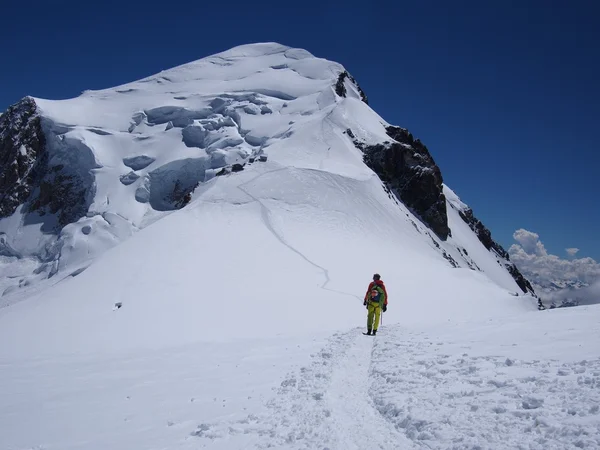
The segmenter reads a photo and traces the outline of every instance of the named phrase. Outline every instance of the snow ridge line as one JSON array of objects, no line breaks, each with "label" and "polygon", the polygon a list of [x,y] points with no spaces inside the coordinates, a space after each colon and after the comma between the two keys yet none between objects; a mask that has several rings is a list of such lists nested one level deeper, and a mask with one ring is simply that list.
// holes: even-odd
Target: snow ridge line
[{"label": "snow ridge line", "polygon": [[245,187],[248,184],[256,180],[265,175],[290,169],[287,167],[283,167],[266,172],[259,175],[246,182],[239,185],[238,188],[245,194],[260,205],[261,209],[261,219],[266,227],[280,243],[295,253],[313,267],[321,271],[325,279],[320,288],[324,290],[352,297],[362,301],[361,298],[353,294],[328,288],[327,287],[331,280],[330,278],[328,269],[316,263],[310,259],[300,251],[287,242],[283,236],[276,230],[272,223],[270,209],[258,198],[249,192]]}]

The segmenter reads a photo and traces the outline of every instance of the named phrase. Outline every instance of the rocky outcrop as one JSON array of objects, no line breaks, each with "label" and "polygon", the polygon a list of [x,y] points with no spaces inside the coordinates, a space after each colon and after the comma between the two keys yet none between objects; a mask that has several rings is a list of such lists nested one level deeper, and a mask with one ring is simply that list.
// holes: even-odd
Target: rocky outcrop
[{"label": "rocky outcrop", "polygon": [[10,107],[0,118],[0,218],[12,215],[18,207],[28,199],[44,172],[47,161],[46,139],[41,126],[41,121],[34,99],[27,97]]},{"label": "rocky outcrop", "polygon": [[[40,116],[33,98],[27,97],[10,107],[0,118],[0,218],[12,215],[20,205],[24,205],[23,212],[27,215],[26,221],[43,222],[42,228],[43,232],[54,232],[86,215],[95,187],[94,178],[90,171],[98,167],[92,151],[79,141],[70,139],[64,135],[69,129],[62,127],[52,128],[53,124]],[[55,215],[55,220],[38,219],[48,214]]]},{"label": "rocky outcrop", "polygon": [[460,217],[465,221],[477,236],[486,249],[493,251],[506,261],[505,266],[507,270],[524,293],[530,293],[535,294],[534,290],[530,282],[523,276],[515,265],[516,264],[510,262],[510,258],[508,253],[502,246],[492,239],[490,230],[486,228],[480,220],[475,217],[471,208],[468,208],[459,212]]},{"label": "rocky outcrop", "polygon": [[523,276],[514,263],[509,263],[511,264],[506,264],[506,268],[522,291],[525,293],[529,292],[533,294],[535,293],[533,288],[530,282]]},{"label": "rocky outcrop", "polygon": [[486,249],[495,251],[500,256],[505,259],[509,260],[508,252],[499,244],[492,239],[490,230],[485,227],[482,222],[475,217],[471,208],[468,208],[459,212],[460,217],[464,220],[475,233]]},{"label": "rocky outcrop", "polygon": [[[376,173],[385,185],[396,193],[405,205],[411,209],[440,239],[446,240],[451,233],[448,223],[446,200],[443,190],[443,179],[439,168],[430,154],[426,146],[416,139],[405,129],[388,125],[386,134],[393,140],[373,145],[368,145],[358,140],[349,128],[345,133],[352,139],[356,147],[362,151],[365,163]],[[495,253],[506,261],[505,267],[523,292],[535,294],[533,287],[510,260],[509,254],[502,246],[492,239],[491,233],[473,214],[471,208],[459,211],[460,216],[471,228],[485,248]]]},{"label": "rocky outcrop", "polygon": [[366,95],[354,78],[346,71],[343,71],[338,77],[335,87],[336,94],[341,97],[346,97],[347,93],[345,82],[346,79],[350,80],[356,87],[361,97],[361,99],[364,103],[368,104],[368,99]]},{"label": "rocky outcrop", "polygon": [[47,214],[56,215],[56,223],[49,220],[42,230],[48,232],[57,232],[61,228],[85,216],[89,208],[95,187],[93,183],[93,177],[88,174],[81,176],[78,172],[68,170],[63,164],[50,167],[39,185],[38,195],[32,198],[27,211],[43,217]]},{"label": "rocky outcrop", "polygon": [[385,129],[392,141],[374,145],[368,145],[356,139],[350,129],[346,133],[353,139],[354,143],[363,153],[365,162],[380,178],[387,185],[398,195],[405,205],[411,209],[442,240],[446,240],[450,234],[448,223],[446,207],[446,199],[443,193],[443,179],[439,168],[430,154],[426,146],[416,139],[405,129],[398,127],[390,126]]}]

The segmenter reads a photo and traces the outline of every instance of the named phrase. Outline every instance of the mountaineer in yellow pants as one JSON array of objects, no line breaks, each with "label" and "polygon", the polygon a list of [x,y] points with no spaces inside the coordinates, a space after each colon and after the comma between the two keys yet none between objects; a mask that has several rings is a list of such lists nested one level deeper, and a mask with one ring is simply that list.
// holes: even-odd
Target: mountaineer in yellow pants
[{"label": "mountaineer in yellow pants", "polygon": [[380,319],[381,313],[386,311],[388,302],[387,294],[385,286],[379,274],[373,274],[373,280],[370,284],[364,299],[364,304],[367,308],[368,312],[367,319],[367,335],[376,335]]}]

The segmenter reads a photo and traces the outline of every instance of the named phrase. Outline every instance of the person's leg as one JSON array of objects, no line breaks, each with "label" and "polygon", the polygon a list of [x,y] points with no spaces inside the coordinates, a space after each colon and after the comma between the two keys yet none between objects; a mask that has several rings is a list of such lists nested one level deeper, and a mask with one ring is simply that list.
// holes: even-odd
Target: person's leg
[{"label": "person's leg", "polygon": [[373,327],[374,311],[374,304],[369,302],[368,307],[367,326],[367,331],[370,333]]},{"label": "person's leg", "polygon": [[380,322],[381,308],[379,304],[374,304],[374,314],[373,331],[376,332],[378,328],[379,322]]}]

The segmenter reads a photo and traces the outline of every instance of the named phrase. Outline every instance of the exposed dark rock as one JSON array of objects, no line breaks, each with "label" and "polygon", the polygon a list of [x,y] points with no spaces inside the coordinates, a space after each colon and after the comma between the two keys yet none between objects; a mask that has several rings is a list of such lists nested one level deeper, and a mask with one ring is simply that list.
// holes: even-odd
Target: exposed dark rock
[{"label": "exposed dark rock", "polygon": [[239,172],[244,170],[244,166],[241,164],[237,163],[232,165],[231,170],[233,172]]},{"label": "exposed dark rock", "polygon": [[[94,178],[90,170],[98,167],[92,151],[82,143],[65,138],[68,127],[56,125],[39,115],[35,102],[30,96],[11,106],[0,118],[0,218],[12,215],[19,205],[25,205],[26,223],[42,222],[42,232],[56,232],[59,228],[75,221],[86,214],[95,188]],[[56,218],[40,219],[47,214],[52,214]]]},{"label": "exposed dark rock", "polygon": [[[460,267],[460,266],[453,257],[440,247],[439,243],[428,233],[427,233],[429,236],[432,242],[437,249],[441,251],[442,255],[449,263],[453,268],[457,268]],[[413,224],[416,228],[416,225],[413,221]],[[418,227],[417,230],[418,232]]]},{"label": "exposed dark rock", "polygon": [[[25,217],[25,221],[33,223],[42,221],[42,232],[56,233],[65,225],[75,222],[80,218],[86,215],[93,200],[96,188],[93,170],[101,167],[96,160],[92,149],[83,141],[75,137],[70,137],[66,128],[58,125],[46,118],[42,118],[41,124],[46,138],[46,145],[49,162],[40,164],[40,179],[28,201],[26,210],[29,214]],[[48,214],[54,216],[39,219]]]},{"label": "exposed dark rock", "polygon": [[10,107],[0,118],[0,218],[12,215],[20,204],[24,203],[32,193],[39,179],[43,175],[47,162],[46,140],[41,125],[41,121],[34,99],[27,97]]},{"label": "exposed dark rock", "polygon": [[[52,214],[57,216],[57,226],[62,227],[68,224],[76,221],[87,214],[91,197],[93,197],[93,179],[86,179],[76,172],[69,172],[61,165],[50,167],[39,185],[38,195],[30,201],[28,211],[31,213],[37,213],[42,216],[46,214]],[[45,228],[44,232],[58,231]]]},{"label": "exposed dark rock", "polygon": [[[357,140],[352,130],[348,129],[346,133],[358,148],[363,151],[365,163],[378,175],[385,185],[391,188],[409,208],[443,240],[447,239],[451,232],[448,226],[446,200],[443,191],[443,179],[440,171],[425,145],[415,138],[404,128],[389,126],[385,131],[393,141],[374,145],[368,145]],[[514,264],[510,262],[508,252],[492,239],[491,233],[479,220],[475,218],[471,209],[458,212],[463,220],[470,226],[486,249],[492,250],[505,260],[504,265],[517,284],[525,293],[534,291],[529,281],[525,279]],[[456,262],[444,255],[452,265],[459,266]]]},{"label": "exposed dark rock", "polygon": [[361,97],[361,100],[367,104],[368,104],[368,99],[366,95],[355,79],[346,71],[343,71],[338,77],[335,87],[336,94],[341,97],[346,97],[347,93],[346,87],[344,81],[348,79],[355,85]]},{"label": "exposed dark rock", "polygon": [[531,284],[520,272],[513,262],[509,264],[505,264],[508,271],[514,279],[517,284],[522,290],[525,293],[529,292],[534,293],[534,290]]},{"label": "exposed dark rock", "polygon": [[452,267],[456,268],[460,267],[456,260],[444,250],[442,254],[443,257],[449,262]]},{"label": "exposed dark rock", "polygon": [[473,270],[481,271],[481,270],[477,264],[470,257],[466,249],[465,249],[461,247],[457,247],[457,249],[469,267]]},{"label": "exposed dark rock", "polygon": [[335,86],[335,90],[337,95],[341,97],[346,97],[346,92],[347,94],[346,88],[344,84],[344,81],[347,76],[347,72],[341,72],[339,76]]},{"label": "exposed dark rock", "polygon": [[459,212],[460,217],[465,221],[478,237],[481,243],[489,250],[494,250],[500,256],[505,259],[509,260],[508,252],[501,246],[492,239],[490,231],[474,216],[471,208]]},{"label": "exposed dark rock", "polygon": [[[414,138],[406,129],[390,126],[385,130],[393,141],[374,145],[368,145],[355,139],[354,144],[363,151],[365,163],[379,176],[381,180],[391,188],[409,208],[443,240],[447,239],[450,234],[447,217],[446,202],[442,187],[443,181],[441,172],[426,147],[419,140]],[[346,130],[349,137],[354,135],[351,130]]]},{"label": "exposed dark rock", "polygon": [[180,209],[187,205],[191,200],[191,194],[195,186],[191,188],[185,185],[178,180],[177,180],[173,189],[170,199],[172,202],[175,209]]},{"label": "exposed dark rock", "polygon": [[508,252],[498,243],[492,239],[490,230],[486,228],[480,220],[475,217],[471,208],[459,212],[460,217],[469,225],[485,248],[493,251],[506,261],[504,265],[515,281],[525,294],[526,293],[530,292],[534,294],[534,290],[530,282],[523,276],[515,265],[510,262],[510,258]]}]

